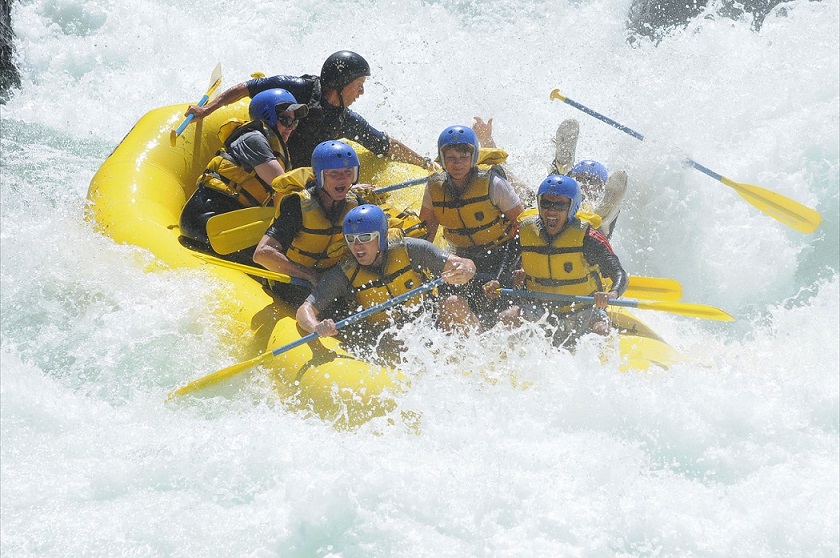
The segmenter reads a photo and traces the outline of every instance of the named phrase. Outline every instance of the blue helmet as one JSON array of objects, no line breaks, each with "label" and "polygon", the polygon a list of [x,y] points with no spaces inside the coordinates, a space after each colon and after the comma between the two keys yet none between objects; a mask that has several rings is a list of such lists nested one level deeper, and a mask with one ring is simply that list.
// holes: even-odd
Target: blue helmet
[{"label": "blue helmet", "polygon": [[569,176],[582,175],[586,175],[595,177],[601,180],[602,184],[608,182],[608,172],[606,167],[599,162],[592,160],[582,160],[573,165],[573,166],[569,173]]},{"label": "blue helmet", "polygon": [[276,88],[260,92],[252,98],[249,107],[249,115],[252,120],[262,120],[269,128],[274,129],[278,121],[278,114],[288,110],[293,110],[300,117],[306,116],[308,109],[305,105],[299,104],[293,95],[284,89]]},{"label": "blue helmet", "polygon": [[343,234],[353,234],[375,232],[379,232],[379,249],[384,252],[387,246],[388,226],[388,219],[384,212],[379,206],[371,204],[362,204],[350,210],[345,217],[342,229]]},{"label": "blue helmet", "polygon": [[552,194],[567,197],[571,200],[571,204],[568,214],[568,222],[572,222],[576,220],[575,216],[580,208],[581,202],[581,192],[580,187],[576,180],[570,177],[563,175],[552,175],[545,178],[538,188],[537,194],[538,206],[541,201],[542,196],[546,194]]},{"label": "blue helmet", "polygon": [[438,141],[438,153],[441,164],[445,163],[442,149],[446,146],[462,144],[471,145],[473,149],[472,166],[477,164],[479,153],[479,144],[478,139],[474,131],[470,128],[466,126],[455,125],[447,128],[440,134]]},{"label": "blue helmet", "polygon": [[341,141],[334,140],[330,140],[318,144],[313,151],[311,159],[311,164],[315,177],[318,188],[323,188],[323,171],[332,169],[355,168],[355,174],[353,180],[353,184],[357,183],[359,179],[359,173],[360,163],[356,152],[347,144]]}]

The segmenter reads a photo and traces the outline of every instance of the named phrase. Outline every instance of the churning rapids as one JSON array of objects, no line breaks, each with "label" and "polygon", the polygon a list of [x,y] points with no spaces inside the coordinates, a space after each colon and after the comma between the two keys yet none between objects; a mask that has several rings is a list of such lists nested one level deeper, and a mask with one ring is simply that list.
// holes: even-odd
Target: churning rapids
[{"label": "churning rapids", "polygon": [[[840,283],[840,63],[838,1],[789,1],[768,13],[757,31],[749,15],[729,20],[708,9],[654,43],[642,36],[628,42],[628,1],[432,0],[166,1],[22,0],[11,7],[19,85],[1,107],[0,291],[2,460],[0,553],[10,557],[51,556],[331,556],[837,556],[840,551]],[[421,325],[409,326],[405,368],[413,384],[393,415],[348,432],[286,410],[257,385],[233,397],[163,402],[177,385],[232,363],[230,348],[242,340],[226,338],[206,294],[212,280],[200,271],[145,271],[150,254],[112,241],[84,219],[86,190],[95,171],[137,120],[153,107],[198,100],[214,65],[221,60],[226,88],[252,73],[316,73],[326,55],[344,47],[363,53],[374,70],[355,108],[376,126],[428,156],[439,132],[448,125],[493,116],[497,142],[510,153],[511,169],[534,185],[544,176],[558,122],[573,116],[582,124],[578,154],[629,172],[630,185],[613,243],[629,273],[678,279],[686,300],[721,307],[739,319],[734,323],[703,322],[663,313],[642,313],[644,320],[691,359],[667,372],[619,373],[616,364],[599,362],[598,340],[586,340],[575,355],[551,349],[536,338],[511,345],[501,331],[457,341]],[[824,221],[816,233],[804,236],[763,215],[722,184],[681,165],[685,154],[734,179],[776,191],[821,211]],[[645,134],[644,144],[548,97],[553,88]]]}]

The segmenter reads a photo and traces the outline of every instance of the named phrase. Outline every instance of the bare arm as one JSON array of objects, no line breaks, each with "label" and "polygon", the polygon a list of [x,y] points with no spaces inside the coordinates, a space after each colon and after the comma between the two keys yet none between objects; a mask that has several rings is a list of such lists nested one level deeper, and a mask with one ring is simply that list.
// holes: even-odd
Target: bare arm
[{"label": "bare arm", "polygon": [[420,155],[398,140],[389,137],[390,147],[387,155],[391,160],[404,162],[418,166],[431,171],[434,170],[434,162]]},{"label": "bare arm", "polygon": [[317,334],[322,337],[334,336],[338,332],[332,319],[319,320],[319,312],[313,304],[305,300],[298,309],[296,313],[296,318],[299,326],[306,331]]},{"label": "bare arm", "polygon": [[254,262],[270,270],[309,281],[314,287],[317,283],[318,277],[314,271],[290,261],[285,255],[283,246],[275,239],[269,235],[264,235],[257,246],[253,258]]},{"label": "bare arm", "polygon": [[515,206],[511,209],[503,213],[510,222],[515,223],[517,222],[517,218],[524,210],[523,206],[520,202],[519,204]]},{"label": "bare arm", "polygon": [[192,104],[184,115],[194,114],[196,120],[201,120],[219,108],[226,106],[239,100],[248,95],[248,90],[245,82],[233,86],[223,92],[218,96],[203,107],[198,107]]},{"label": "bare arm", "polygon": [[433,243],[436,236],[439,224],[432,208],[424,206],[421,209],[419,216],[420,221],[425,223],[428,232],[425,239]]},{"label": "bare arm", "polygon": [[[481,147],[496,148],[497,146],[493,137],[492,137],[493,119],[491,118],[484,122],[481,117],[476,116],[471,129],[475,132]],[[505,177],[522,200],[529,200],[533,198],[533,194],[525,182],[513,173],[507,165],[499,165],[502,167]]]},{"label": "bare arm", "polygon": [[474,263],[471,259],[459,257],[451,253],[445,264],[441,275],[445,283],[459,285],[465,284],[473,278],[476,272],[476,267]]},{"label": "bare arm", "polygon": [[268,184],[272,184],[273,180],[285,172],[283,166],[275,159],[255,166],[254,170],[263,181]]}]

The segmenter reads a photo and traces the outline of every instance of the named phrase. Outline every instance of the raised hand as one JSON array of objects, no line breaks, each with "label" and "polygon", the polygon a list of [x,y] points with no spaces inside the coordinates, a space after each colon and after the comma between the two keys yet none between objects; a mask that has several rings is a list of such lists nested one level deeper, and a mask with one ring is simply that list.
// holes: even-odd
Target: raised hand
[{"label": "raised hand", "polygon": [[491,118],[484,122],[481,117],[474,117],[475,122],[472,126],[472,129],[475,133],[479,141],[480,146],[485,147],[497,147],[492,136],[492,127],[493,119]]}]

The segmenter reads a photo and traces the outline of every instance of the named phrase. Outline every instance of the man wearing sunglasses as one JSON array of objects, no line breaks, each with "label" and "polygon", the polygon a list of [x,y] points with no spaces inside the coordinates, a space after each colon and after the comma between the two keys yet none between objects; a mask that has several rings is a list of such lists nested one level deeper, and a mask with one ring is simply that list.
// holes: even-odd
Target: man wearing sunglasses
[{"label": "man wearing sunglasses", "polygon": [[[182,210],[180,225],[182,235],[196,242],[204,249],[210,249],[206,226],[210,217],[239,209],[256,206],[268,206],[274,203],[274,191],[271,184],[274,179],[290,169],[290,154],[287,142],[301,119],[308,115],[308,106],[298,103],[292,94],[282,89],[271,89],[256,95],[249,104],[249,114],[252,120],[243,124],[235,120],[223,125],[222,132],[228,134],[222,147],[198,179],[197,188]],[[225,257],[250,263],[253,248]]]},{"label": "man wearing sunglasses", "polygon": [[[377,205],[366,204],[352,209],[345,218],[343,225],[344,238],[351,255],[324,275],[314,290],[298,309],[297,318],[300,327],[309,332],[314,332],[321,336],[335,336],[338,332],[332,319],[321,317],[338,301],[346,301],[348,308],[371,307],[416,288],[429,281],[431,277],[441,276],[446,284],[461,285],[471,280],[477,271],[472,260],[459,257],[439,248],[426,240],[404,237],[399,229],[389,229],[387,216]],[[448,299],[441,304],[438,322],[442,327],[451,328],[462,326],[470,320],[475,327],[477,319],[464,302]],[[409,319],[414,315],[399,308],[368,316],[368,323],[382,329],[393,323]],[[416,307],[421,299],[411,299],[405,306]]]},{"label": "man wearing sunglasses", "polygon": [[322,141],[343,138],[352,138],[376,155],[432,169],[432,161],[419,155],[401,142],[372,127],[363,117],[348,108],[365,92],[365,79],[371,75],[370,65],[362,56],[349,50],[342,50],[334,53],[325,60],[319,75],[257,77],[229,88],[203,107],[190,106],[186,114],[194,114],[196,119],[204,118],[217,109],[249,96],[253,97],[263,91],[274,88],[284,88],[309,107],[310,115],[290,141],[293,168],[306,167],[314,149]]},{"label": "man wearing sunglasses", "polygon": [[[579,133],[579,122],[575,119],[565,119],[557,129],[555,139],[555,157],[550,166],[549,174],[564,174],[573,178],[580,184],[582,196],[582,209],[588,212],[587,219],[609,239],[612,235],[619,212],[619,206],[625,194],[627,186],[627,173],[621,169],[609,174],[607,168],[600,162],[593,160],[582,160],[574,163],[576,149]],[[475,117],[475,122],[472,127],[477,136],[482,147],[497,147],[492,135],[493,123],[492,117],[486,123],[479,117]],[[500,164],[502,171],[523,199],[529,196],[521,191],[528,188],[506,168]]]},{"label": "man wearing sunglasses", "polygon": [[[602,335],[609,334],[610,320],[605,311],[609,300],[618,298],[627,288],[628,276],[604,235],[576,217],[581,204],[581,192],[579,184],[572,178],[562,175],[551,175],[542,182],[537,193],[539,214],[522,220],[519,231],[519,242],[521,249],[521,268],[515,271],[513,277],[514,287],[536,292],[583,296],[594,296],[595,308],[577,309],[568,304],[539,301],[510,307],[501,313],[500,318],[505,323],[516,325],[524,319],[534,322],[547,313],[550,317],[549,322],[557,328],[555,340],[561,343],[570,343],[589,330]],[[485,294],[491,298],[498,298],[499,281],[490,281],[484,285]],[[603,284],[602,277],[610,280],[610,287]]]}]

